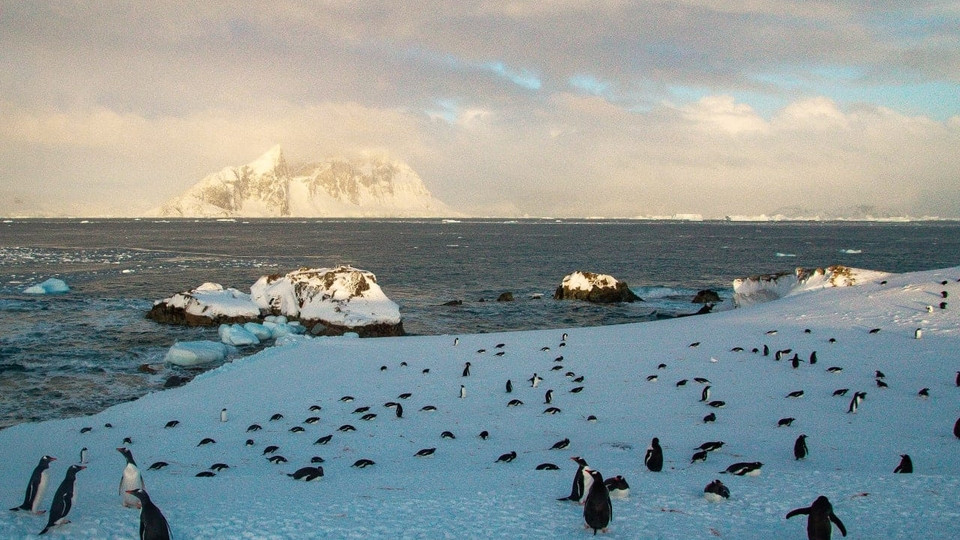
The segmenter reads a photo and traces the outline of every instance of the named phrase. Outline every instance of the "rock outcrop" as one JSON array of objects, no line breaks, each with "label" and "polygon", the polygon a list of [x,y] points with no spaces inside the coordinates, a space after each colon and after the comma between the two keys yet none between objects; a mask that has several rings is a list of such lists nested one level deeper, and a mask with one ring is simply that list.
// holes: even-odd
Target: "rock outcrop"
[{"label": "rock outcrop", "polygon": [[599,274],[589,272],[577,271],[565,277],[554,294],[554,298],[564,300],[570,299],[581,300],[597,303],[609,303],[643,301],[640,297],[632,292],[627,284],[609,275]]}]

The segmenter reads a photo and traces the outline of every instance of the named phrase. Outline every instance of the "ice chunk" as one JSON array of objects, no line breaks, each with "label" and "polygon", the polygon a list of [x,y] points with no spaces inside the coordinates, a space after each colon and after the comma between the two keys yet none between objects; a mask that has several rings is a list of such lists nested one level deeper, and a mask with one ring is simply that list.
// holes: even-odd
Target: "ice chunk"
[{"label": "ice chunk", "polygon": [[237,324],[221,324],[218,331],[221,341],[229,345],[239,346],[250,345],[257,345],[261,342],[257,336],[248,330],[243,325]]},{"label": "ice chunk", "polygon": [[50,278],[42,283],[30,287],[24,290],[24,294],[52,294],[65,293],[70,291],[69,287],[63,280],[55,278]]},{"label": "ice chunk", "polygon": [[229,348],[225,344],[211,341],[186,341],[175,343],[168,351],[164,359],[165,362],[187,367],[209,363],[223,360],[229,352]]}]

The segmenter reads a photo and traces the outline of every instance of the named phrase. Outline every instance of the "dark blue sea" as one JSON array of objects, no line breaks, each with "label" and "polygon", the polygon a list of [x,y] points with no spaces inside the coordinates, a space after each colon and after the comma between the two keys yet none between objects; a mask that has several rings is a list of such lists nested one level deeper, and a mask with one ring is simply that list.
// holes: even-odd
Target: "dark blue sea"
[{"label": "dark blue sea", "polygon": [[[301,267],[328,267],[344,263],[373,272],[386,295],[399,304],[406,331],[411,334],[454,334],[605,325],[645,321],[695,312],[700,307],[690,302],[697,290],[710,288],[729,299],[733,278],[835,264],[901,273],[960,265],[960,222],[880,223],[793,223],[671,222],[578,220],[287,220],[10,220],[0,223],[0,427],[27,421],[88,414],[159,389],[177,367],[160,374],[141,373],[140,365],[158,363],[175,340],[216,339],[216,330],[164,326],[143,318],[153,302],[210,281],[247,291],[260,275],[286,272]],[[627,282],[645,302],[603,306],[551,299],[563,276],[577,270],[605,273]],[[54,276],[71,286],[69,294],[29,296],[23,290]],[[503,292],[512,292],[514,302],[495,302]],[[458,307],[442,305],[452,299],[464,302]]]}]

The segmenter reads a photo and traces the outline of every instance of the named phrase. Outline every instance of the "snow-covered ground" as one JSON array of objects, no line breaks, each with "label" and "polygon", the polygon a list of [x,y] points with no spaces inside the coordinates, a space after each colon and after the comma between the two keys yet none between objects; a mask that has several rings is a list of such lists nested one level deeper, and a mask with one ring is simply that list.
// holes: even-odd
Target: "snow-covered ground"
[{"label": "snow-covered ground", "polygon": [[[805,539],[805,516],[785,520],[786,512],[827,495],[852,539],[956,538],[960,532],[960,441],[951,433],[960,411],[960,390],[953,381],[960,366],[960,319],[950,303],[960,292],[960,267],[873,279],[851,287],[814,290],[760,305],[708,315],[623,326],[569,329],[565,347],[557,330],[478,335],[448,336],[367,339],[284,337],[277,346],[203,374],[184,387],[153,394],[92,416],[16,426],[0,432],[0,496],[8,508],[20,504],[29,474],[43,454],[56,456],[44,508],[82,446],[89,448],[89,467],[77,474],[77,500],[66,524],[50,535],[75,538],[136,538],[139,512],[123,508],[117,490],[125,459],[115,450],[127,436],[152,499],[164,511],[176,538],[362,538],[585,537],[581,506],[555,500],[569,493],[576,466],[569,458],[579,454],[606,477],[623,474],[632,487],[629,499],[613,501],[614,516],[606,538],[677,539]],[[4,511],[0,515],[0,538],[31,537],[44,527],[46,518]],[[285,475],[307,465],[313,456],[322,456],[325,475],[319,482],[299,483]],[[659,437],[666,457],[663,473],[648,472],[642,462],[650,438]],[[710,503],[702,498],[702,488],[717,477],[733,492],[728,502]],[[738,461],[760,461],[765,465],[757,478],[718,474]],[[689,463],[695,447],[710,440],[726,442],[703,463]],[[708,378],[713,399],[727,402],[716,410],[699,401],[703,387],[694,377]],[[807,434],[810,457],[796,462],[791,449],[799,434]],[[903,453],[913,457],[914,474],[892,474]],[[218,461],[231,466],[210,479],[194,477]],[[273,465],[262,452],[274,444],[289,462]],[[868,392],[857,414],[846,413],[854,391]],[[560,414],[543,414],[547,388]],[[352,412],[362,405],[378,416],[366,422]],[[513,463],[494,463],[501,453],[518,452]],[[377,463],[361,470],[350,466],[363,457]],[[535,471],[545,461],[560,465],[559,471]],[[402,403],[404,415],[398,419],[387,401]],[[888,388],[878,388],[874,371],[883,371]],[[436,447],[433,457],[415,458],[417,450]],[[549,449],[566,436],[572,441],[566,450]],[[544,379],[537,389],[525,381],[535,373]],[[145,470],[157,460],[170,463],[160,471]],[[803,361],[795,370],[787,360],[796,352]],[[783,417],[797,418],[791,427],[776,426]],[[701,421],[710,411],[718,415],[715,424]],[[773,351],[793,349],[777,363]],[[333,435],[328,445],[313,444],[324,435]],[[851,389],[844,398],[831,395],[839,388]],[[465,362],[471,362],[471,376],[462,377]],[[523,406],[506,407],[510,399],[522,399]],[[220,422],[220,409],[227,408],[228,422]],[[585,377],[578,385],[566,372]],[[770,348],[769,357],[750,350]],[[803,389],[803,398],[784,397]],[[819,362],[806,363],[814,350]],[[456,439],[440,439],[448,429]],[[217,442],[197,446],[207,436]],[[264,429],[247,433],[254,422]],[[337,430],[350,423],[357,431]],[[930,398],[917,396],[926,386]],[[509,378],[514,392],[504,393]]]}]

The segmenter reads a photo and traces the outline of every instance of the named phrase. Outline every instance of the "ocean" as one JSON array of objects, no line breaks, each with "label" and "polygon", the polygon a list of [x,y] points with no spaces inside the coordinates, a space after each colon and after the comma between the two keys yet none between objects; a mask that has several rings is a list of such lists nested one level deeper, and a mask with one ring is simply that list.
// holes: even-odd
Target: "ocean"
[{"label": "ocean", "polygon": [[[175,340],[216,339],[216,329],[163,326],[143,318],[153,302],[210,281],[247,291],[258,277],[300,268],[349,264],[375,273],[384,292],[400,306],[406,331],[411,334],[457,334],[606,325],[646,321],[696,312],[699,306],[689,302],[699,289],[714,289],[723,299],[732,296],[731,283],[736,277],[837,264],[893,272],[908,272],[960,265],[960,222],[873,223],[807,223],[663,222],[604,220],[225,220],[61,220],[8,220],[0,224],[0,427],[31,421],[89,414],[159,389],[171,374],[185,374],[175,367],[158,374],[141,372],[141,365],[158,363]],[[551,299],[563,276],[577,270],[605,273],[627,282],[645,302],[603,306]],[[23,289],[52,277],[65,280],[72,291],[61,295],[25,295]],[[504,291],[513,293],[514,302],[495,301]],[[454,299],[464,302],[459,306],[442,305]]]}]

